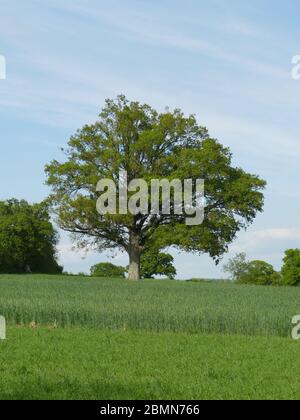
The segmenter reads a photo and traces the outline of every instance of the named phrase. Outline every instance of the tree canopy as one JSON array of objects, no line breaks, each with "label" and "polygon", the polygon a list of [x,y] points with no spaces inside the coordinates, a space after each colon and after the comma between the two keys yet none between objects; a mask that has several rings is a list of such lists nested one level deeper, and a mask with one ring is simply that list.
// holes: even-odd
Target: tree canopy
[{"label": "tree canopy", "polygon": [[[195,116],[186,116],[179,110],[159,113],[148,105],[128,101],[123,95],[114,100],[108,100],[97,121],[80,129],[69,141],[64,163],[54,160],[46,167],[47,183],[53,189],[50,199],[60,227],[73,234],[78,246],[84,247],[91,246],[101,251],[110,248],[118,248],[128,253],[130,262],[129,267],[129,278],[136,280],[140,278],[140,260],[144,251],[152,247],[159,249],[172,246],[187,252],[207,253],[218,262],[240,230],[247,227],[263,208],[265,182],[260,178],[232,165],[231,151],[209,136],[207,129],[197,123]],[[165,214],[161,212],[157,214],[124,214],[120,213],[99,215],[96,209],[96,203],[99,196],[97,185],[100,179],[111,179],[118,185],[120,175],[120,171],[127,171],[128,183],[135,179],[142,179],[150,185],[151,180],[156,179],[179,180],[183,183],[187,178],[195,182],[200,179],[205,179],[205,217],[202,225],[190,226],[186,225],[186,214]],[[174,211],[174,200],[171,196],[171,207]]]},{"label": "tree canopy", "polygon": [[249,263],[247,260],[246,254],[244,253],[239,253],[229,260],[227,264],[223,267],[224,272],[229,274],[231,277],[231,279],[238,282],[244,276],[247,271]]},{"label": "tree canopy", "polygon": [[300,249],[290,249],[285,252],[285,256],[283,261],[284,263],[282,269],[282,282],[284,285],[293,286],[298,286],[300,283]]},{"label": "tree canopy", "polygon": [[176,269],[174,266],[174,258],[168,253],[161,252],[155,249],[153,250],[147,250],[142,254],[141,261],[141,277],[147,279],[151,279],[156,276],[164,276],[170,279],[174,279],[177,273]]},{"label": "tree canopy", "polygon": [[272,265],[264,261],[255,260],[248,263],[247,267],[245,271],[241,276],[238,281],[239,283],[243,284],[264,285],[268,286],[269,285],[279,285],[281,278],[279,273],[277,273]]},{"label": "tree canopy", "polygon": [[57,235],[50,220],[48,210],[45,204],[37,204],[31,205],[24,201],[20,201],[14,199],[6,201],[0,201],[0,272],[5,273],[23,273],[27,272],[40,273],[61,273],[63,268],[58,265],[56,258],[56,253]]}]

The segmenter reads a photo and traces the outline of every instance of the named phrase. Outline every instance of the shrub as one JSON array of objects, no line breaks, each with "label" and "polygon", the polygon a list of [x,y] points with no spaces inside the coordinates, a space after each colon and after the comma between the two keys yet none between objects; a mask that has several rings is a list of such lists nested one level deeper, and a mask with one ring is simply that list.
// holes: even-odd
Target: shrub
[{"label": "shrub", "polygon": [[124,267],[113,265],[115,264],[109,263],[100,263],[96,265],[94,265],[91,269],[91,276],[95,277],[110,278],[125,278],[126,269]]}]

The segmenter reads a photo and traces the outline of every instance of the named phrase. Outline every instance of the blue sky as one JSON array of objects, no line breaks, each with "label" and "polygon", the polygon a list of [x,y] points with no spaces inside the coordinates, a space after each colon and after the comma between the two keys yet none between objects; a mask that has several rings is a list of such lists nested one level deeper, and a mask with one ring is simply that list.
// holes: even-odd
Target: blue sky
[{"label": "blue sky", "polygon": [[[146,102],[162,111],[167,106],[180,107],[187,113],[195,113],[202,124],[207,126],[211,134],[232,149],[235,164],[261,176],[268,181],[265,210],[246,233],[241,233],[224,260],[238,252],[245,251],[250,258],[265,259],[279,268],[285,248],[300,247],[300,193],[299,189],[300,129],[300,82],[291,78],[292,57],[300,53],[299,1],[255,0],[250,3],[239,0],[154,0],[150,1],[122,0],[11,0],[1,2],[0,27],[0,54],[7,58],[7,80],[0,80],[0,125],[1,129],[0,180],[0,199],[15,197],[36,201],[42,200],[48,193],[43,169],[45,164],[54,158],[62,159],[61,149],[72,134],[85,123],[95,121],[105,99],[123,93],[131,99]],[[206,255],[200,257],[174,253],[179,278],[225,276]],[[73,252],[67,236],[62,234],[60,246],[60,257],[67,270],[87,272],[91,264],[111,258],[111,255],[96,255]],[[126,255],[115,255],[114,263],[127,264]]]}]

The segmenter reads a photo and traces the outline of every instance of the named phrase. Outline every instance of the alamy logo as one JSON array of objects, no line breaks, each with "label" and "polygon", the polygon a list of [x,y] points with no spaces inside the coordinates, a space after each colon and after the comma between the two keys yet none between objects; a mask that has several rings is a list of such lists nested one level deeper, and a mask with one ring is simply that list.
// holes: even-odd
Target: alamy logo
[{"label": "alamy logo", "polygon": [[292,336],[293,340],[294,340],[298,341],[300,338],[300,316],[298,315],[296,316],[294,316],[292,320],[292,323],[294,327],[292,330]]},{"label": "alamy logo", "polygon": [[0,316],[0,340],[5,340],[6,338],[6,321],[4,317],[2,316]]},{"label": "alamy logo", "polygon": [[6,58],[4,56],[0,55],[0,80],[5,80],[6,78]]},{"label": "alamy logo", "polygon": [[292,58],[292,64],[294,65],[292,69],[292,78],[297,81],[300,80],[300,55],[297,55]]},{"label": "alamy logo", "polygon": [[102,193],[97,201],[97,210],[100,215],[125,215],[130,214],[135,215],[139,214],[153,216],[165,216],[172,215],[185,217],[185,223],[190,226],[194,226],[202,224],[204,220],[205,208],[204,188],[205,184],[204,180],[200,179],[195,180],[187,179],[183,181],[179,179],[172,180],[164,179],[153,179],[147,183],[144,179],[134,179],[128,183],[128,175],[126,171],[120,171],[117,184],[113,179],[104,179],[99,181],[97,185],[97,192]]}]

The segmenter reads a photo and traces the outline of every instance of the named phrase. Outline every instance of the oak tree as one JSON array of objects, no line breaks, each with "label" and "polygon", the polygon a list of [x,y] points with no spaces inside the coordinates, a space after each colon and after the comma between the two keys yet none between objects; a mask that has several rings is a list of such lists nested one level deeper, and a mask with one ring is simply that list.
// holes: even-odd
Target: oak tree
[{"label": "oak tree", "polygon": [[[246,228],[263,208],[265,182],[256,175],[248,173],[232,164],[232,156],[230,150],[211,137],[206,128],[198,124],[195,116],[186,116],[179,110],[158,112],[148,105],[128,101],[123,95],[114,100],[107,100],[106,104],[95,123],[85,126],[72,136],[65,151],[66,157],[64,163],[54,160],[46,167],[47,183],[53,189],[50,199],[60,227],[64,230],[72,233],[79,247],[95,247],[100,251],[111,249],[119,249],[129,254],[129,279],[140,280],[140,266],[141,256],[146,249],[152,248],[161,249],[172,246],[184,251],[196,253],[208,253],[217,263],[241,229]],[[120,174],[123,170],[127,173],[128,183],[136,179],[142,179],[150,185],[152,179],[181,180],[179,181],[205,179],[205,217],[202,224],[190,226],[186,223],[186,212],[176,213],[173,205],[174,194],[171,195],[171,214],[166,214],[162,211],[155,214],[142,212],[132,215],[118,211],[114,214],[99,214],[96,209],[96,202],[99,197],[97,190],[98,181],[102,179],[111,179],[117,186],[120,181]],[[117,187],[116,194],[120,193]]]}]

